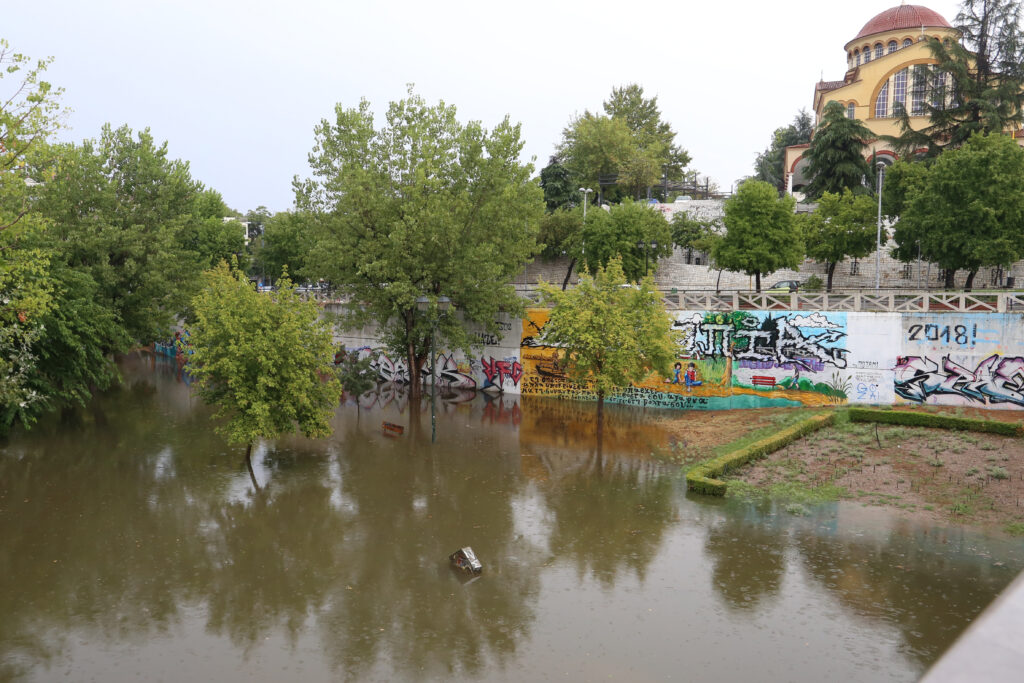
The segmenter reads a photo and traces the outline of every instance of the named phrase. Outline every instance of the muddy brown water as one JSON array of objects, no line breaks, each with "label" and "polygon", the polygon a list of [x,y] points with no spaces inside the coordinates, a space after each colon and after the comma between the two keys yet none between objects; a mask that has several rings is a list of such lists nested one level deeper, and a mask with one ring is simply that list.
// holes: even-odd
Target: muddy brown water
[{"label": "muddy brown water", "polygon": [[[320,441],[292,438],[261,444],[253,458],[261,491],[254,490],[238,449],[229,447],[211,431],[210,415],[172,368],[139,356],[124,363],[125,383],[87,408],[0,443],[0,680],[54,681],[600,680],[915,680],[1024,566],[1024,542],[909,519],[853,503],[828,504],[796,518],[781,508],[688,496],[677,466],[657,456],[667,442],[663,411],[607,406],[607,429],[599,452],[594,440],[593,405],[507,397],[492,399],[453,394],[439,401],[438,443],[431,445],[429,401],[414,415],[399,388],[385,387],[337,410],[332,438]],[[469,544],[484,564],[484,574],[472,582],[448,569],[446,556]],[[385,420],[407,427],[399,438],[382,432]]]}]

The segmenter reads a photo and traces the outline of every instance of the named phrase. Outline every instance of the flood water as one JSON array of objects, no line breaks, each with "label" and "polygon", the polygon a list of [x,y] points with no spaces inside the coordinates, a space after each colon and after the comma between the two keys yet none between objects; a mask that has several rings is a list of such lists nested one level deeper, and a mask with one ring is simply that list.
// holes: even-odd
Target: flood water
[{"label": "flood water", "polygon": [[[291,438],[261,445],[254,454],[256,490],[240,456],[211,431],[210,414],[170,367],[139,357],[124,362],[125,384],[82,410],[0,443],[0,680],[55,681],[599,680],[911,681],[920,675],[1024,566],[1024,543],[907,521],[886,510],[833,503],[797,517],[777,508],[688,496],[677,466],[658,456],[670,439],[657,425],[665,412],[609,406],[601,452],[594,441],[594,405],[542,400],[450,396],[439,402],[438,441],[431,445],[429,401],[413,416],[400,390],[385,389],[339,409],[329,440]],[[449,552],[470,544],[486,569],[470,582],[446,566]],[[383,434],[384,420],[407,427],[400,437]]]}]

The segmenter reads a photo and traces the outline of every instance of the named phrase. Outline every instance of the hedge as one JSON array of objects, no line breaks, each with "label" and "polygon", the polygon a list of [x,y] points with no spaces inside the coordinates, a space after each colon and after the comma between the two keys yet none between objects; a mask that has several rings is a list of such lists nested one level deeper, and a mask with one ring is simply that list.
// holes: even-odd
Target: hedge
[{"label": "hedge", "polygon": [[876,422],[890,424],[980,432],[1019,437],[1024,433],[1020,424],[1007,422],[963,418],[909,411],[883,410],[876,410],[860,408],[850,408],[848,412],[850,420],[856,422]]},{"label": "hedge", "polygon": [[716,477],[733,470],[753,460],[761,458],[792,443],[802,437],[827,425],[834,424],[835,413],[817,414],[770,436],[695,466],[688,471],[686,477],[689,490],[708,495],[724,496],[728,485]]}]

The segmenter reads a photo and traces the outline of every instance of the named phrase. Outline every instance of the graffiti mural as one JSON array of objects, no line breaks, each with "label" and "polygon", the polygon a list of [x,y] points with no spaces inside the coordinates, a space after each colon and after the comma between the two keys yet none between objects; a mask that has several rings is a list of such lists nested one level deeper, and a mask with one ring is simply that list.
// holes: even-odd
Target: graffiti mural
[{"label": "graffiti mural", "polygon": [[514,387],[518,387],[523,373],[522,365],[514,356],[500,360],[492,356],[488,358],[482,358],[480,362],[485,381],[482,387],[482,391],[492,391],[503,392],[506,379],[510,381]]},{"label": "graffiti mural", "polygon": [[[439,386],[457,389],[466,389],[475,390],[478,385],[472,375],[472,367],[469,361],[459,361],[451,354],[440,354],[438,358],[437,380]],[[429,368],[426,374],[430,375]]]},{"label": "graffiti mural", "polygon": [[894,377],[895,391],[898,396],[916,402],[923,402],[932,396],[948,395],[960,397],[982,404],[1008,403],[1024,407],[1024,356],[1001,357],[996,353],[979,362],[972,371],[950,359],[949,355],[943,356],[938,363],[926,357],[912,356],[898,358]]}]

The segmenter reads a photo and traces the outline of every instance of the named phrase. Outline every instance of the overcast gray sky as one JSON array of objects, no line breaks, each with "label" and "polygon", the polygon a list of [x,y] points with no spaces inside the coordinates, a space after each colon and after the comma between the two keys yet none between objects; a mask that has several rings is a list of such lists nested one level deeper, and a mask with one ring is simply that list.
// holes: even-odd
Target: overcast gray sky
[{"label": "overcast gray sky", "polygon": [[[657,96],[660,110],[694,160],[691,165],[726,188],[752,171],[754,156],[766,147],[773,129],[789,123],[800,108],[810,108],[815,81],[841,79],[846,67],[844,47],[874,15],[897,4],[892,0],[864,0],[855,4],[825,0],[622,3],[601,1],[521,0],[517,2],[393,0],[387,3],[314,0],[87,0],[4,0],[0,32],[14,50],[36,57],[56,57],[47,79],[66,90],[62,102],[73,110],[64,139],[96,138],[103,123],[151,129],[156,139],[168,141],[171,156],[189,161],[195,178],[221,192],[229,205],[243,212],[262,204],[276,211],[292,207],[291,177],[308,175],[307,156],[313,144],[313,125],[332,114],[335,103],[354,106],[367,97],[379,119],[388,102],[403,97],[408,82],[431,103],[441,99],[458,107],[460,120],[480,120],[489,129],[507,114],[523,126],[524,161],[536,156],[535,173],[544,166],[572,115],[600,108],[614,86],[638,82],[649,96]],[[953,22],[959,3],[946,0],[924,4]]]}]

